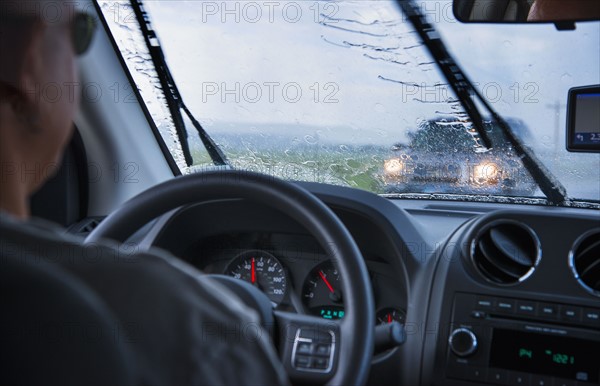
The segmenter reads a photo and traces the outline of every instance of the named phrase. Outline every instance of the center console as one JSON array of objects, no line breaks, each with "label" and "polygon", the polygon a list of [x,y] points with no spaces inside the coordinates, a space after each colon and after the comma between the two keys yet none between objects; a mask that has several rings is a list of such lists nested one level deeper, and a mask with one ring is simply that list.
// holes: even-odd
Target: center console
[{"label": "center console", "polygon": [[554,386],[587,385],[600,385],[600,308],[594,308],[516,298],[486,296],[459,292],[454,295],[451,328],[447,331],[446,378],[472,382],[479,384]]}]

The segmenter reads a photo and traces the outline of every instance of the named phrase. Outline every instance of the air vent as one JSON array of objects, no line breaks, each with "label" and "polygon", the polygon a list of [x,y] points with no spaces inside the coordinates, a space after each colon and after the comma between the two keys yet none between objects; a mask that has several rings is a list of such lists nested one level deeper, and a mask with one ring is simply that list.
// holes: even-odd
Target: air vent
[{"label": "air vent", "polygon": [[514,221],[504,220],[491,223],[483,228],[474,239],[471,246],[471,257],[475,266],[489,281],[498,284],[513,284],[523,281],[532,274],[541,257],[540,243],[534,232],[528,227],[521,223]]},{"label": "air vent", "polygon": [[584,288],[596,296],[600,296],[600,228],[591,231],[580,237],[575,243],[569,257],[569,264],[576,278]]}]

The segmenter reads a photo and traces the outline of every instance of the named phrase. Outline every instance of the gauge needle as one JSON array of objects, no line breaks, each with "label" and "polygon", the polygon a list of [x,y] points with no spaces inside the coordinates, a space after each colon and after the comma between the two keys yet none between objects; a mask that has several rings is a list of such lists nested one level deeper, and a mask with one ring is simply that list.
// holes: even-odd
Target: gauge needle
[{"label": "gauge needle", "polygon": [[319,275],[324,282],[327,286],[330,292],[333,293],[336,291],[334,289],[327,279],[323,271],[318,271]]},{"label": "gauge needle", "polygon": [[387,315],[387,322],[390,323],[392,322],[392,315],[393,314],[389,313]]},{"label": "gauge needle", "polygon": [[256,277],[255,262],[255,258],[252,258],[251,261],[251,283],[254,284],[256,283]]}]

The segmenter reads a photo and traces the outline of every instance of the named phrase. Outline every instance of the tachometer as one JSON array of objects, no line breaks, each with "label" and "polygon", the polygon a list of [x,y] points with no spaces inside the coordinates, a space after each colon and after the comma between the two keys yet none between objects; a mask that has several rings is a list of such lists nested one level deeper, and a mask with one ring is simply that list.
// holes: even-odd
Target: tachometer
[{"label": "tachometer", "polygon": [[280,304],[285,295],[287,286],[286,274],[282,265],[278,259],[268,252],[257,250],[253,250],[244,252],[233,259],[226,270],[226,274],[238,279],[247,281],[263,291],[275,305]]},{"label": "tachometer", "polygon": [[332,263],[328,261],[318,265],[312,270],[305,281],[302,294],[302,298],[307,310],[311,314],[316,315],[328,319],[341,319],[345,314],[341,289],[341,281],[339,273]]}]

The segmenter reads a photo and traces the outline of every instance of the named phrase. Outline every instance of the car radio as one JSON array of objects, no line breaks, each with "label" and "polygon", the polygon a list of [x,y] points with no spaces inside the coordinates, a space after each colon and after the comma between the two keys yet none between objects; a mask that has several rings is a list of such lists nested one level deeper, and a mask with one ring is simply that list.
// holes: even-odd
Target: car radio
[{"label": "car radio", "polygon": [[454,300],[451,328],[448,333],[446,376],[453,379],[468,380],[481,384],[553,386],[586,385],[600,385],[600,309],[531,300],[457,293]]}]

